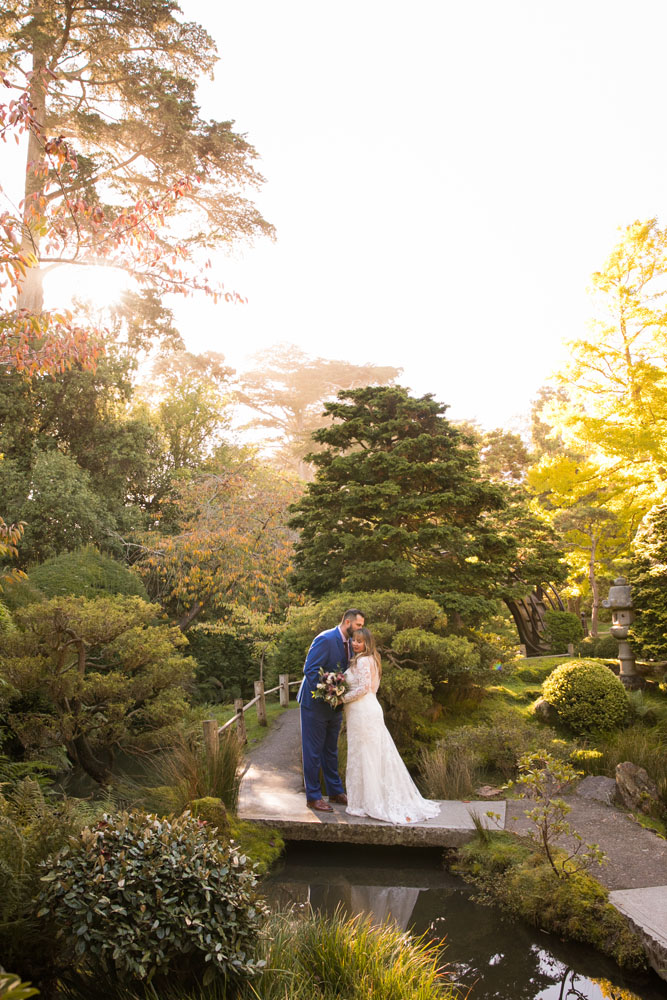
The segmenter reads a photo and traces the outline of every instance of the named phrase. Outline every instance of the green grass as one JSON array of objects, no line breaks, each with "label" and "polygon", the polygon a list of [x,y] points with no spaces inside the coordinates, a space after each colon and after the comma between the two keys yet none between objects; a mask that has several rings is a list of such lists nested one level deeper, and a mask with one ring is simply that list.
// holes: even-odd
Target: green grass
[{"label": "green grass", "polygon": [[462,995],[442,967],[442,949],[401,931],[393,923],[375,927],[369,917],[346,918],[339,910],[331,917],[318,916],[308,909],[298,915],[293,911],[272,915],[265,932],[265,954],[268,969],[255,981],[249,983],[243,995],[245,1000],[367,1000],[371,997],[375,1000],[454,1000]]}]

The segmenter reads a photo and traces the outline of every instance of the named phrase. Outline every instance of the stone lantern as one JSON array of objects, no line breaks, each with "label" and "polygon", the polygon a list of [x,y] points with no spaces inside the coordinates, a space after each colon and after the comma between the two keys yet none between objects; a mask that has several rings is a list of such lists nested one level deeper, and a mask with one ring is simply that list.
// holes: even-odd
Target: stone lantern
[{"label": "stone lantern", "polygon": [[608,598],[602,602],[603,606],[612,610],[612,625],[610,630],[613,637],[617,640],[619,645],[620,679],[626,688],[635,689],[642,686],[641,676],[636,671],[634,655],[627,640],[630,625],[634,619],[634,612],[632,606],[631,589],[626,578],[618,577],[610,588]]}]

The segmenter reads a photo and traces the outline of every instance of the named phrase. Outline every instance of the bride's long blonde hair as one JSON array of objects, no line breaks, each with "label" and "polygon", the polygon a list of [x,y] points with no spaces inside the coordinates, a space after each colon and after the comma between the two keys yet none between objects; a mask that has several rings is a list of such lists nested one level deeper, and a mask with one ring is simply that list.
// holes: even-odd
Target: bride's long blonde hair
[{"label": "bride's long blonde hair", "polygon": [[373,635],[367,627],[354,628],[352,638],[361,638],[365,645],[365,649],[363,653],[354,655],[353,659],[356,660],[359,655],[364,656],[372,656],[374,660],[378,673],[378,677],[381,678],[382,672],[381,658],[377,649],[377,645]]}]

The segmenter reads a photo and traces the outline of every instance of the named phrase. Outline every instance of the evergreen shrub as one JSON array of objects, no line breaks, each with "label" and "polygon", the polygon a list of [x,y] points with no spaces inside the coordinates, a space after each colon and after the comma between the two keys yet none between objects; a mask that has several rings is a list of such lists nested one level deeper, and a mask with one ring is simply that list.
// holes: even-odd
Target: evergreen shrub
[{"label": "evergreen shrub", "polygon": [[198,700],[213,703],[229,702],[238,697],[248,698],[253,691],[253,681],[259,676],[252,635],[241,632],[235,622],[215,621],[193,625],[187,632],[189,651],[197,663],[195,678]]},{"label": "evergreen shrub", "polygon": [[621,725],[627,717],[629,708],[627,695],[621,682],[608,667],[598,661],[590,659],[569,660],[556,668],[544,682],[542,688],[544,698],[556,709],[561,720],[575,732],[579,734],[610,731]]},{"label": "evergreen shrub", "polygon": [[98,551],[94,546],[89,545],[72,552],[67,552],[49,559],[29,571],[29,582],[48,598],[63,596],[76,596],[90,599],[108,594],[115,595],[138,596],[147,601],[148,599],[143,583],[139,577],[120,562]]},{"label": "evergreen shrub", "polygon": [[256,892],[257,876],[234,846],[220,843],[213,831],[188,813],[171,820],[140,812],[106,816],[95,828],[84,828],[77,840],[45,864],[39,915],[46,923],[55,923],[63,948],[62,958],[72,967],[79,966],[83,976],[92,976],[101,986],[108,980],[119,982],[153,981],[156,986],[167,981],[204,985],[215,980],[236,983],[254,975],[258,970],[256,951],[261,925],[268,911]]},{"label": "evergreen shrub", "polygon": [[618,641],[610,634],[606,634],[594,638],[590,636],[582,639],[576,646],[576,651],[580,656],[588,658],[611,659],[617,659],[618,655]]},{"label": "evergreen shrub", "polygon": [[583,635],[583,630],[581,622],[578,616],[570,612],[550,609],[545,612],[545,619],[546,635],[553,653],[565,653],[569,643],[575,644],[580,641]]}]

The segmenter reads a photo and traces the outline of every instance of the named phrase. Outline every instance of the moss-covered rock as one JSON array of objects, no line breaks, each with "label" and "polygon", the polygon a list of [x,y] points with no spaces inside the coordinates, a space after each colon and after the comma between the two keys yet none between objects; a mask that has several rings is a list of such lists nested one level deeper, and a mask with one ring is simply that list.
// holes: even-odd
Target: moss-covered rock
[{"label": "moss-covered rock", "polygon": [[221,799],[210,796],[194,800],[189,803],[189,808],[192,814],[199,819],[205,822],[212,828],[217,829],[219,839],[224,840],[228,840],[230,836],[230,826],[229,819],[225,805]]}]

